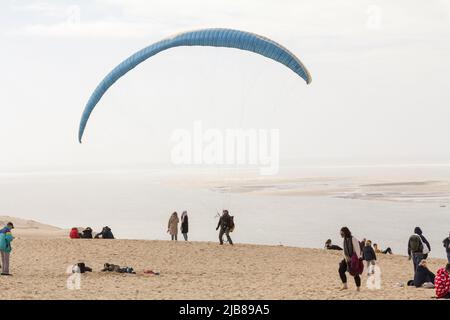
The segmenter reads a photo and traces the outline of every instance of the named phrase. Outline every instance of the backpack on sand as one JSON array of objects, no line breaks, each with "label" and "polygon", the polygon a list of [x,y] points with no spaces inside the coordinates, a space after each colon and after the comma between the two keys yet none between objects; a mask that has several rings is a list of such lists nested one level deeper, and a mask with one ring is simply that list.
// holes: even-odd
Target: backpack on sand
[{"label": "backpack on sand", "polygon": [[235,216],[230,216],[229,231],[229,232],[233,232],[235,228],[234,217]]},{"label": "backpack on sand", "polygon": [[423,246],[422,241],[419,235],[413,234],[415,235],[411,235],[409,239],[409,246],[411,250],[412,253],[422,253],[423,251]]}]

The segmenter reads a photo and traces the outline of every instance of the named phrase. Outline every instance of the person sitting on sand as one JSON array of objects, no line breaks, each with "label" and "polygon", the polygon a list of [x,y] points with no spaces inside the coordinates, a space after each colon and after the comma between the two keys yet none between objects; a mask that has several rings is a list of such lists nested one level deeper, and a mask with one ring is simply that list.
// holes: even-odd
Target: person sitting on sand
[{"label": "person sitting on sand", "polygon": [[414,286],[418,288],[423,286],[429,288],[434,288],[435,279],[435,275],[428,269],[427,262],[424,258],[423,260],[421,260],[417,268],[416,273],[414,277]]},{"label": "person sitting on sand", "polygon": [[[351,270],[352,258],[355,254],[357,259],[361,259],[361,253],[359,241],[353,236],[350,231],[346,226],[340,229],[340,234],[343,239],[343,249],[344,259],[340,262],[339,267],[339,275],[343,284],[342,290],[348,289],[347,282],[346,272]],[[358,272],[353,275],[357,287],[357,291],[360,291],[361,279]]]},{"label": "person sitting on sand", "polygon": [[4,228],[0,230],[0,246],[1,262],[2,270],[1,275],[10,276],[9,270],[9,266],[10,254],[12,250],[11,243],[12,242],[14,238],[12,235],[11,231],[14,227],[13,223],[12,222],[8,222]]},{"label": "person sitting on sand", "polygon": [[100,233],[96,234],[95,239],[96,237],[96,239],[101,237],[103,239],[114,239],[114,236],[111,230],[112,229],[107,226],[105,226]]},{"label": "person sitting on sand", "polygon": [[330,250],[343,250],[342,248],[337,245],[332,244],[332,240],[330,239],[328,239],[325,243],[325,249]]},{"label": "person sitting on sand", "polygon": [[216,230],[220,228],[219,235],[219,239],[220,245],[223,245],[223,235],[225,234],[230,245],[234,245],[231,238],[229,234],[233,227],[234,222],[232,218],[229,214],[228,210],[223,210],[223,213],[219,220]]},{"label": "person sitting on sand", "polygon": [[371,240],[366,240],[365,247],[364,245],[363,252],[363,260],[366,261],[367,275],[369,275],[374,273],[374,268],[370,269],[370,266],[375,266],[376,262],[376,254],[372,246]]},{"label": "person sitting on sand", "polygon": [[78,228],[74,227],[73,227],[70,232],[69,237],[72,239],[78,239],[80,238],[80,234]]},{"label": "person sitting on sand", "polygon": [[450,263],[450,233],[449,231],[449,236],[443,240],[443,246],[445,247],[446,251],[447,258],[449,263]]},{"label": "person sitting on sand", "polygon": [[188,241],[188,218],[187,211],[183,211],[182,215],[181,216],[181,226],[180,230],[183,236],[185,241]]},{"label": "person sitting on sand", "polygon": [[387,249],[383,250],[380,249],[376,243],[374,243],[373,246],[375,253],[386,254],[393,254],[391,249],[389,246]]},{"label": "person sitting on sand", "polygon": [[446,267],[441,268],[437,271],[435,279],[435,284],[436,296],[437,298],[441,298],[450,299],[450,263],[447,263]]},{"label": "person sitting on sand", "polygon": [[173,212],[171,216],[170,217],[168,224],[168,228],[167,232],[171,235],[171,240],[174,241],[174,240],[177,241],[178,227],[179,220],[177,212]]},{"label": "person sitting on sand", "polygon": [[136,274],[136,273],[132,267],[121,267],[118,265],[117,265],[106,263],[105,262],[104,267],[101,271],[104,272],[110,272],[125,273]]},{"label": "person sitting on sand", "polygon": [[92,229],[89,227],[87,227],[87,228],[83,230],[81,234],[81,238],[86,239],[92,239],[93,237],[92,233]]}]

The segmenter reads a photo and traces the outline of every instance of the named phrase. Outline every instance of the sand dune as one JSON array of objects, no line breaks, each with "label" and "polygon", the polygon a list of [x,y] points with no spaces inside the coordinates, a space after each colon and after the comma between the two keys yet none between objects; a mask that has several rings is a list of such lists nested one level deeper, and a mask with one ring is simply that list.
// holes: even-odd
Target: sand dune
[{"label": "sand dune", "polygon": [[59,238],[66,238],[69,231],[54,226],[41,223],[33,220],[29,220],[8,216],[0,216],[0,226],[4,226],[8,222],[12,221],[15,227],[13,231],[15,237],[19,239],[24,238],[38,238],[42,239]]},{"label": "sand dune", "polygon": [[[338,290],[340,284],[337,272],[337,267],[341,257],[340,253],[316,249],[307,249],[287,247],[250,245],[220,246],[215,243],[194,243],[158,241],[126,240],[16,239],[13,244],[14,248],[11,258],[11,267],[12,277],[0,277],[3,299],[431,299],[435,290],[406,287],[402,288],[394,287],[397,282],[406,282],[411,277],[412,269],[411,263],[403,256],[381,256],[378,261],[382,271],[382,290],[369,290],[364,287],[360,293],[355,292],[353,281],[349,282],[350,286],[349,290],[342,292]],[[95,272],[82,274],[81,290],[70,290],[66,288],[66,281],[68,276],[65,272],[68,266],[81,260],[93,268]],[[138,271],[138,275],[128,275],[105,273],[99,271],[105,262],[134,267]],[[431,259],[429,264],[433,270],[444,264],[444,260]],[[146,276],[142,272],[145,268],[161,272],[161,276]]]}]

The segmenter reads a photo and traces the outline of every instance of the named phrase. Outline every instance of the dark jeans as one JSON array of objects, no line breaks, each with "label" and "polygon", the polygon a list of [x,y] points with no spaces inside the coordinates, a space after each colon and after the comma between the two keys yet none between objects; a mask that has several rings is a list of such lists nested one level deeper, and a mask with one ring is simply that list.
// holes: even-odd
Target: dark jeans
[{"label": "dark jeans", "polygon": [[177,241],[177,234],[173,235],[171,235],[171,239],[173,242],[173,240]]},{"label": "dark jeans", "polygon": [[414,275],[415,275],[417,268],[417,267],[422,259],[424,259],[424,255],[421,253],[413,253],[412,256],[413,265],[414,271]]},{"label": "dark jeans", "polygon": [[223,235],[225,234],[229,243],[232,245],[233,245],[233,243],[231,237],[230,237],[228,228],[220,228],[219,237],[220,244],[223,244]]},{"label": "dark jeans", "polygon": [[383,251],[381,252],[384,254],[392,254],[392,251],[390,247],[389,247]]},{"label": "dark jeans", "polygon": [[447,255],[448,262],[450,263],[450,252],[448,252]]},{"label": "dark jeans", "polygon": [[[343,284],[347,283],[347,279],[346,274],[348,267],[346,260],[345,259],[341,261],[339,265],[339,275]],[[355,275],[354,277],[356,286],[359,287],[361,286],[361,280],[359,275]]]}]

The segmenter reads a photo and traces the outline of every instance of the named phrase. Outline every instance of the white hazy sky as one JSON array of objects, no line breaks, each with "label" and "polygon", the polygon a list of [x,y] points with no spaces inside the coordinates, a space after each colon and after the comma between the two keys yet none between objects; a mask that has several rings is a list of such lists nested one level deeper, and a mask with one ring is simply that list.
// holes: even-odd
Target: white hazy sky
[{"label": "white hazy sky", "polygon": [[[35,1],[3,0],[0,5],[0,170],[45,166],[52,167],[169,163],[172,131],[181,128],[191,129],[194,120],[202,120],[205,127],[224,129],[236,127],[269,129],[280,128],[280,159],[282,164],[293,160],[297,163],[367,163],[376,164],[399,163],[450,163],[450,1],[382,0],[337,0],[291,1],[261,0],[235,1],[225,0],[163,1],[155,0]],[[224,27],[246,30],[267,36],[286,46],[300,58],[311,72],[313,80],[310,87],[284,66],[257,55],[236,50],[212,48],[176,48],[157,55],[134,70],[112,87],[92,115],[82,146],[77,143],[78,123],[86,101],[97,84],[114,66],[139,49],[176,32],[204,27]]]}]

